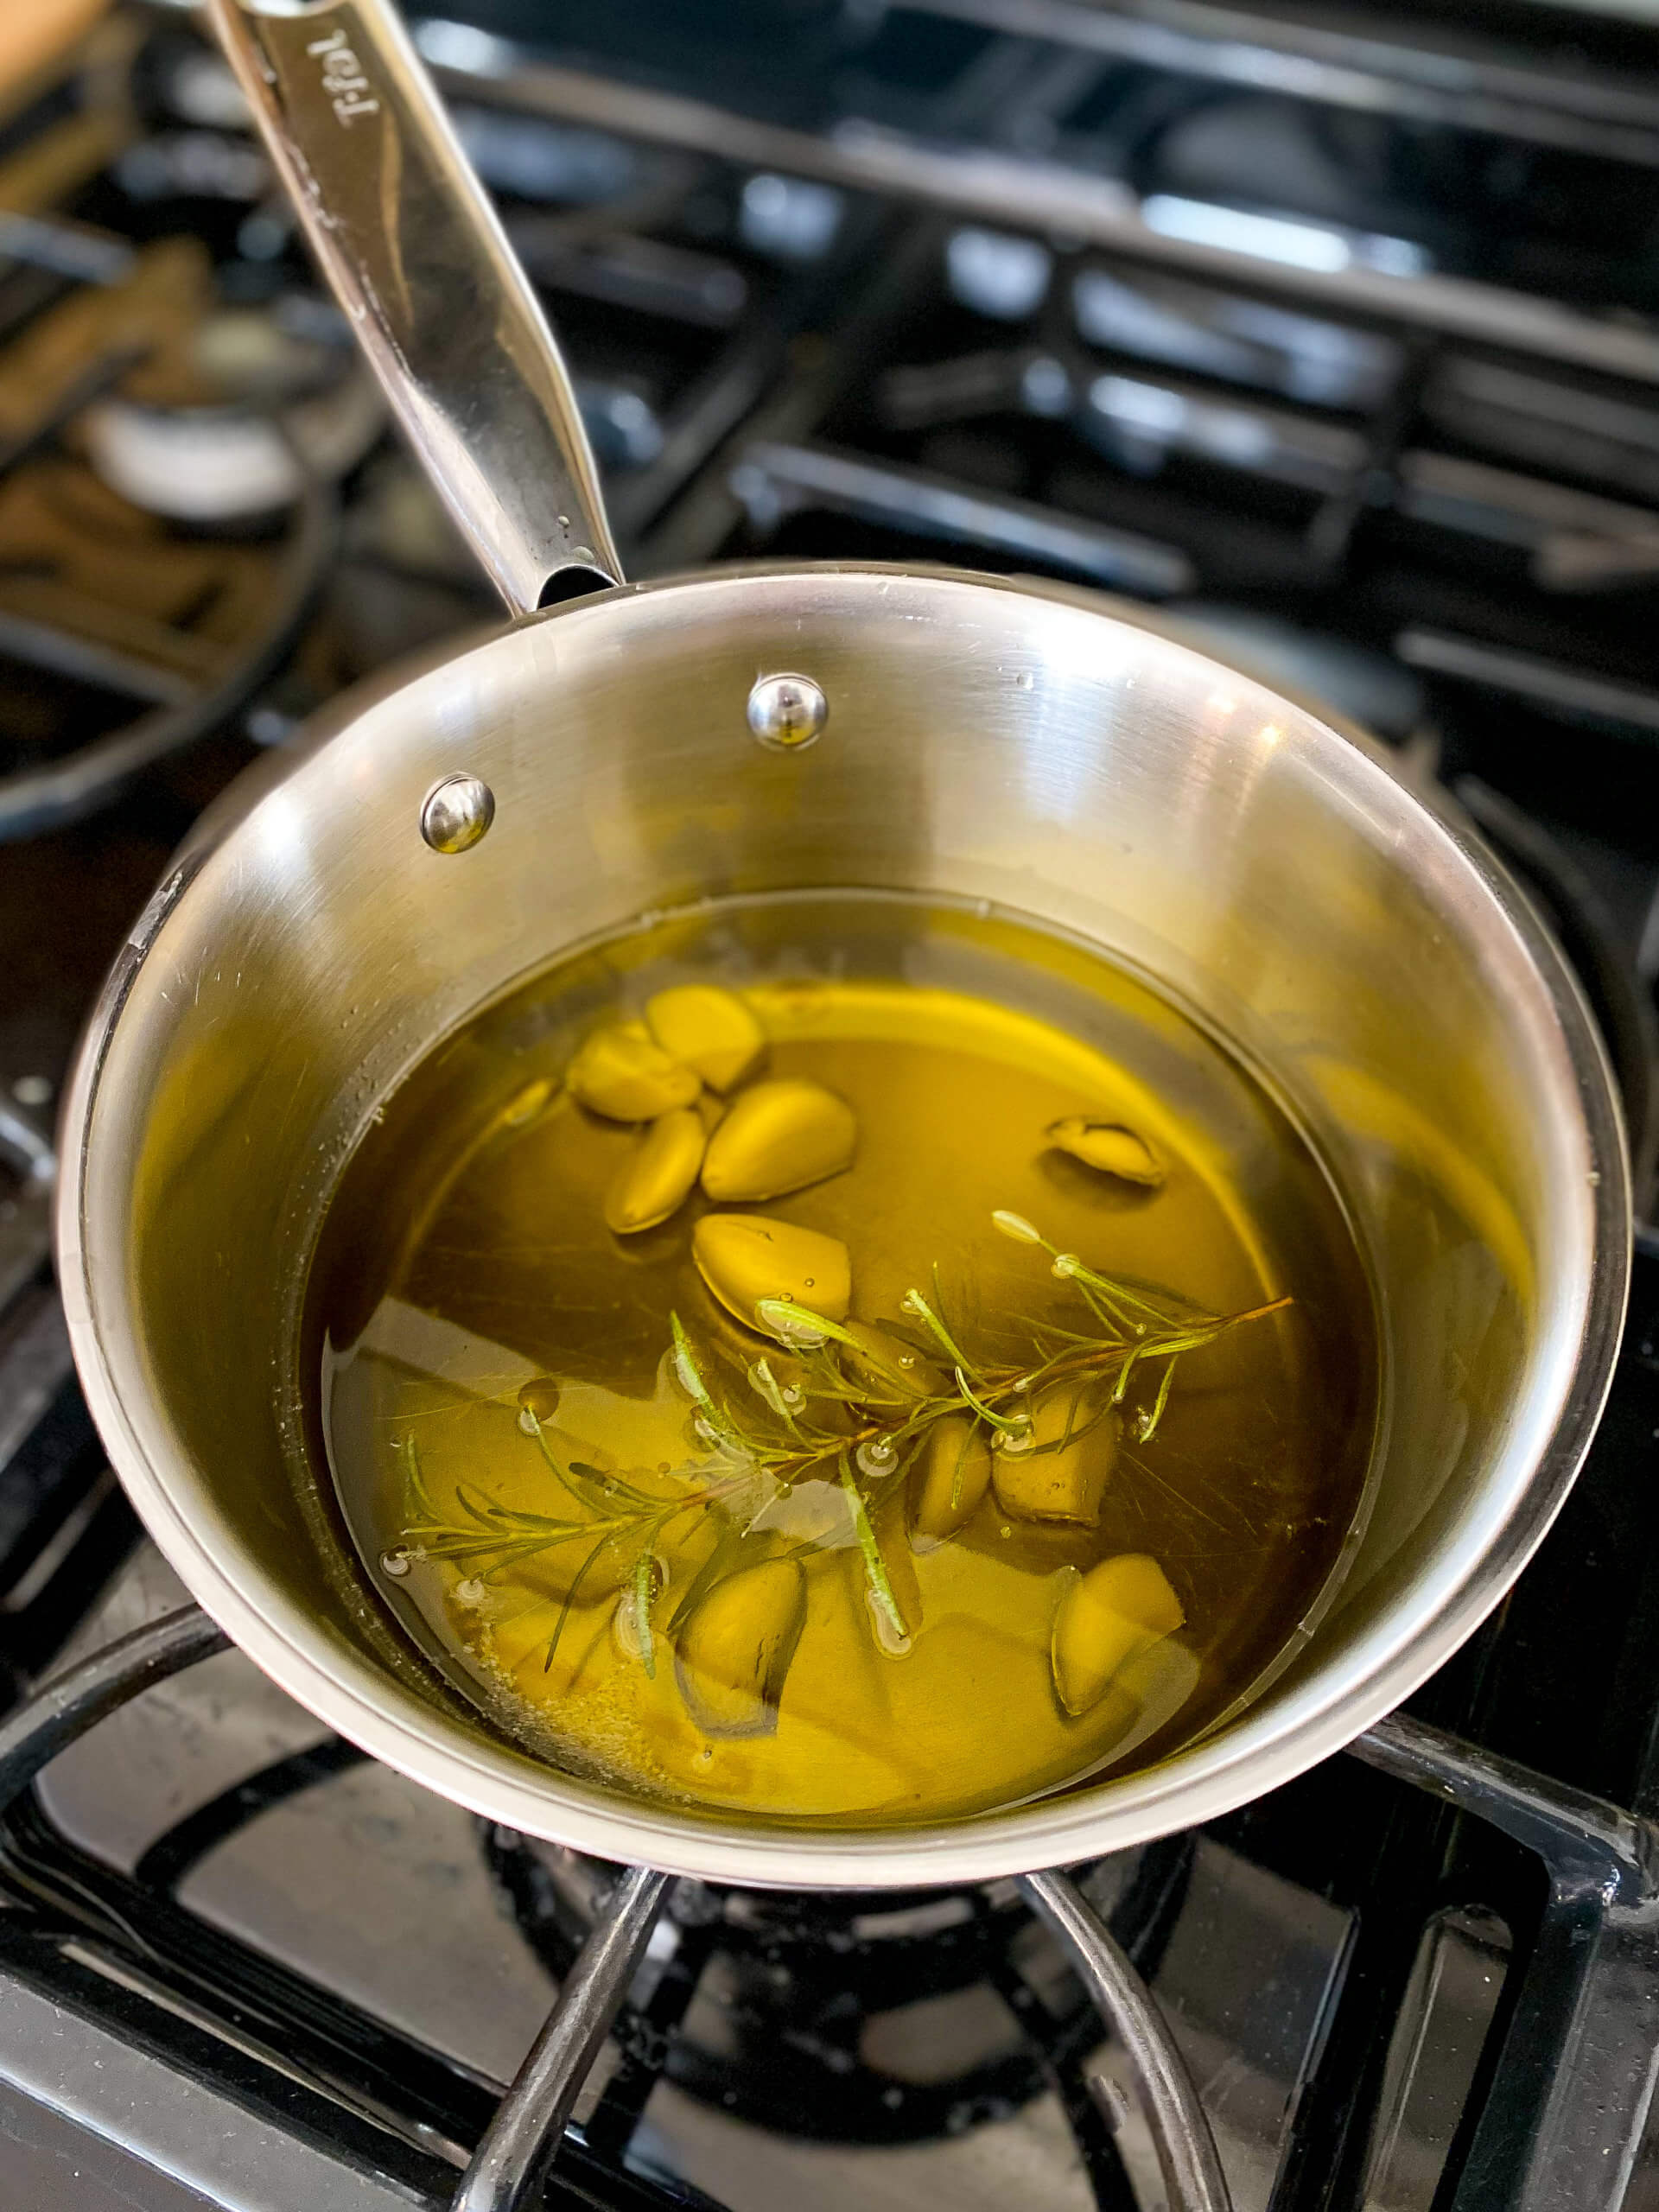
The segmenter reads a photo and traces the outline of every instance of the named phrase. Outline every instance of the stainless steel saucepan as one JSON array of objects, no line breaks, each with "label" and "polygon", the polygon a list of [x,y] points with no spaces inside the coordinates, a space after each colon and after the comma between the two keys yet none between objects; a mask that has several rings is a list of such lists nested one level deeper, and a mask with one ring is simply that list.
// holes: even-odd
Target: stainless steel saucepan
[{"label": "stainless steel saucepan", "polygon": [[[1218,664],[1075,596],[940,570],[774,565],[624,585],[566,374],[537,306],[385,0],[213,0],[216,24],[327,272],[411,441],[516,618],[506,629],[321,728],[278,782],[266,772],[209,816],[130,934],[92,1021],[67,1102],[58,1249],[77,1363],[111,1458],[154,1537],[205,1609],[287,1692],[373,1755],[501,1823],[635,1866],[741,1883],[855,1887],[971,1881],[1090,1858],[1211,1817],[1321,1760],[1398,1703],[1471,1632],[1539,1544],[1583,1456],[1610,1380],[1627,1279],[1629,1200],[1620,1120],[1601,1046],[1554,944],[1463,824],[1408,791],[1381,753]],[[1152,1770],[988,1816],[899,1831],[804,1830],[676,1809],[563,1774],[493,1732],[404,1646],[345,1541],[321,1470],[296,1478],[298,1298],[322,1208],[368,1118],[434,1041],[575,940],[704,897],[828,887],[887,888],[1022,912],[1131,962],[1236,1042],[1316,1131],[1351,1198],[1375,1278],[1386,1351],[1374,1510],[1351,1573],[1294,1663],[1226,1727]],[[612,1980],[656,1892],[640,1876],[613,1942]]]}]

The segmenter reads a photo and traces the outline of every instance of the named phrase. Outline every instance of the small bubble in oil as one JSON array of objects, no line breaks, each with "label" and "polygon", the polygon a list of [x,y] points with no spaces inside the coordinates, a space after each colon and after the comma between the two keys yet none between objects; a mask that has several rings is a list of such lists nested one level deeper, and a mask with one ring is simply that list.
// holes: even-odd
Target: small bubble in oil
[{"label": "small bubble in oil", "polygon": [[400,1548],[385,1551],[380,1554],[379,1563],[382,1572],[389,1577],[400,1580],[407,1576],[410,1571],[411,1561],[407,1551]]},{"label": "small bubble in oil", "polygon": [[525,1383],[518,1393],[518,1426],[526,1435],[536,1436],[540,1427],[552,1421],[556,1415],[560,1397],[559,1385],[550,1377],[543,1375]]}]

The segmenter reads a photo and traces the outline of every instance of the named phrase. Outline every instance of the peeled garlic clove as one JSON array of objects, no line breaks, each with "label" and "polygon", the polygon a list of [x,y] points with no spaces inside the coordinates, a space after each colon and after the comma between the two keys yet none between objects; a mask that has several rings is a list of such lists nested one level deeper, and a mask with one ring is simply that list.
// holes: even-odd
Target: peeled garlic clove
[{"label": "peeled garlic clove", "polygon": [[754,1071],[766,1052],[766,1035],[749,1007],[732,992],[710,985],[683,985],[659,992],[646,1002],[645,1020],[655,1040],[671,1056],[695,1070],[702,1080],[718,1091],[727,1091]]},{"label": "peeled garlic clove", "polygon": [[778,1079],[759,1083],[738,1096],[710,1138],[702,1168],[702,1187],[717,1202],[765,1200],[800,1189],[844,1170],[853,1159],[858,1127],[851,1108],[823,1087],[806,1079]]},{"label": "peeled garlic clove", "polygon": [[569,1064],[566,1077],[567,1085],[581,1103],[607,1118],[625,1122],[645,1122],[695,1103],[702,1085],[696,1072],[671,1058],[639,1023],[629,1023],[598,1031],[586,1040]]},{"label": "peeled garlic clove", "polygon": [[681,1693],[693,1721],[706,1735],[724,1738],[752,1737],[774,1732],[783,1685],[805,1622],[807,1580],[798,1560],[785,1559],[766,1561],[730,1573],[715,1584],[685,1620],[677,1636],[677,1674]]},{"label": "peeled garlic clove", "polygon": [[838,1323],[845,1318],[852,1298],[849,1249],[838,1239],[763,1216],[709,1214],[696,1223],[692,1237],[693,1259],[713,1295],[747,1327],[760,1329],[755,1309],[761,1300],[782,1300]]},{"label": "peeled garlic clove", "polygon": [[635,1234],[665,1221],[679,1208],[695,1184],[703,1157],[705,1137],[702,1119],[694,1109],[683,1106],[664,1115],[653,1122],[611,1185],[602,1209],[607,1227],[618,1235]]},{"label": "peeled garlic clove", "polygon": [[1125,1126],[1077,1115],[1053,1122],[1046,1132],[1049,1143],[1093,1169],[1146,1187],[1160,1187],[1166,1179],[1166,1168],[1141,1136]]},{"label": "peeled garlic clove", "polygon": [[1102,1408],[1104,1393],[1097,1385],[1079,1389],[1069,1386],[1049,1392],[1033,1408],[1029,1440],[1013,1445],[1001,1437],[993,1457],[992,1478],[999,1506],[1012,1518],[1092,1524],[1098,1516],[1103,1493],[1114,1467],[1121,1439],[1121,1420],[1115,1408]]},{"label": "peeled garlic clove", "polygon": [[944,1376],[931,1363],[904,1341],[872,1325],[851,1319],[845,1324],[845,1334],[854,1341],[837,1340],[842,1363],[854,1382],[869,1389],[873,1399],[891,1402],[896,1399],[919,1400],[936,1394],[944,1388]]},{"label": "peeled garlic clove", "polygon": [[931,1426],[910,1475],[912,1538],[922,1540],[922,1548],[946,1540],[966,1524],[982,1504],[992,1478],[992,1457],[983,1426],[963,1416],[946,1415]]},{"label": "peeled garlic clove", "polygon": [[1124,1554],[1101,1561],[1084,1574],[1071,1569],[1055,1614],[1051,1643],[1051,1659],[1055,1691],[1064,1709],[1075,1718],[1099,1702],[1124,1664],[1185,1624],[1182,1604],[1157,1562],[1147,1554]]}]

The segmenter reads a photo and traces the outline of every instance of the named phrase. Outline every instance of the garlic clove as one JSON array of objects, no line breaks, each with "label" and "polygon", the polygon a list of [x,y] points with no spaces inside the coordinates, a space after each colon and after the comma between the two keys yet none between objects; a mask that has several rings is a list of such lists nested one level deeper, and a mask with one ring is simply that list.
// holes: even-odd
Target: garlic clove
[{"label": "garlic clove", "polygon": [[928,1548],[954,1535],[971,1519],[984,1499],[992,1478],[992,1456],[983,1425],[963,1415],[945,1415],[931,1425],[910,1476],[912,1535],[918,1548]]},{"label": "garlic clove", "polygon": [[766,1200],[798,1190],[844,1170],[852,1161],[857,1138],[856,1119],[848,1104],[820,1084],[805,1079],[775,1079],[757,1084],[736,1098],[711,1135],[702,1168],[702,1187],[716,1203]]},{"label": "garlic clove", "polygon": [[702,1085],[696,1071],[671,1058],[639,1023],[602,1028],[586,1039],[571,1061],[566,1073],[567,1086],[582,1104],[606,1118],[624,1122],[647,1122],[676,1109],[693,1106]]},{"label": "garlic clove", "polygon": [[1097,1519],[1103,1491],[1114,1469],[1122,1432],[1120,1415],[1109,1404],[1106,1385],[1065,1385],[1045,1393],[1031,1408],[1031,1426],[1024,1439],[999,1436],[993,1456],[992,1478],[999,1506],[1012,1518],[1090,1524]]},{"label": "garlic clove", "polygon": [[676,1659],[678,1684],[690,1716],[706,1735],[721,1738],[753,1737],[774,1732],[784,1683],[806,1618],[806,1580],[798,1560],[770,1560],[737,1571],[715,1582],[685,1619],[678,1632]]},{"label": "garlic clove", "polygon": [[607,1194],[603,1211],[607,1226],[616,1235],[630,1235],[658,1225],[676,1213],[695,1185],[704,1154],[705,1137],[702,1118],[694,1108],[682,1106],[656,1118],[626,1160],[621,1166]]},{"label": "garlic clove", "polygon": [[645,1005],[645,1021],[654,1039],[667,1054],[695,1070],[702,1081],[719,1092],[728,1091],[755,1071],[766,1052],[766,1036],[756,1017],[743,1000],[727,989],[709,985],[677,986],[654,995]]},{"label": "garlic clove", "polygon": [[1160,1187],[1166,1179],[1166,1168],[1143,1139],[1125,1125],[1076,1115],[1056,1122],[1046,1132],[1049,1144],[1097,1171],[1147,1188]]},{"label": "garlic clove", "polygon": [[1065,1712],[1077,1718],[1096,1706],[1126,1663],[1184,1625],[1185,1616],[1180,1601],[1158,1563],[1147,1554],[1122,1554],[1101,1561],[1084,1574],[1071,1567],[1056,1610],[1051,1637],[1051,1661],[1055,1692]]},{"label": "garlic clove", "polygon": [[692,1236],[692,1256],[710,1292],[738,1320],[766,1335],[755,1311],[762,1300],[780,1300],[838,1323],[845,1319],[851,1301],[850,1257],[846,1245],[837,1239],[765,1216],[709,1213],[697,1221]]}]

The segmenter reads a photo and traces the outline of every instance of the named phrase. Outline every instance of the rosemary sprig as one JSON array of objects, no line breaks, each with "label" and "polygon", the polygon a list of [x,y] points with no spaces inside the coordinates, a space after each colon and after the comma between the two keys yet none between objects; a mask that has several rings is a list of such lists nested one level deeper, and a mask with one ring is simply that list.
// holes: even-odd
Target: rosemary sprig
[{"label": "rosemary sprig", "polygon": [[[902,1311],[922,1322],[934,1344],[950,1354],[950,1386],[918,1398],[890,1395],[841,1362],[840,1347],[859,1351],[857,1340],[842,1325],[791,1301],[765,1300],[758,1313],[798,1360],[799,1407],[786,1402],[769,1361],[760,1361],[747,1372],[759,1408],[732,1402],[718,1407],[704,1383],[678,1316],[672,1317],[677,1370],[705,1417],[749,1461],[788,1484],[836,1473],[843,1457],[868,1473],[872,1456],[895,1467],[924,1442],[927,1430],[947,1415],[965,1414],[1005,1438],[1026,1434],[1033,1398],[1065,1383],[1080,1400],[1084,1385],[1098,1378],[1113,1380],[1112,1403],[1122,1405],[1141,1363],[1162,1362],[1162,1373],[1152,1402],[1137,1421],[1137,1440],[1149,1440],[1167,1404],[1178,1359],[1243,1323],[1278,1313],[1292,1302],[1287,1296],[1226,1316],[1205,1313],[1169,1294],[1108,1277],[1052,1245],[1023,1217],[1001,1211],[992,1220],[1003,1233],[1050,1252],[1053,1274],[1073,1288],[1097,1324],[1093,1332],[1029,1321],[1030,1357],[1014,1363],[976,1359],[963,1344],[935,1285],[931,1299],[913,1287],[901,1302]],[[855,1427],[833,1418],[836,1408],[852,1410]]]},{"label": "rosemary sprig", "polygon": [[[1071,1328],[1049,1319],[1021,1319],[1027,1354],[1017,1361],[975,1355],[948,1310],[934,1269],[931,1296],[912,1287],[901,1301],[902,1312],[921,1325],[925,1349],[947,1356],[948,1378],[912,1395],[874,1372],[865,1346],[842,1325],[788,1300],[763,1300],[757,1318],[784,1347],[781,1374],[772,1354],[732,1363],[747,1392],[716,1395],[679,1314],[671,1314],[670,1368],[689,1402],[701,1454],[674,1472],[677,1487],[663,1495],[660,1475],[610,1473],[563,1455],[534,1413],[522,1423],[572,1510],[546,1514],[508,1506],[467,1482],[455,1484],[454,1512],[446,1516],[433,1502],[413,1438],[402,1439],[406,1541],[416,1558],[462,1563],[488,1583],[531,1558],[584,1540],[588,1547],[565,1591],[543,1662],[550,1669],[580,1593],[608,1549],[621,1570],[610,1586],[628,1592],[639,1658],[649,1679],[658,1671],[652,1603],[673,1524],[695,1512],[719,1516],[715,1547],[673,1611],[666,1633],[677,1637],[701,1599],[751,1555],[745,1535],[764,1503],[808,1479],[834,1480],[843,1494],[873,1609],[900,1646],[910,1636],[870,1517],[872,1494],[890,1495],[941,1420],[968,1416],[951,1486],[954,1505],[976,1430],[1007,1450],[1062,1451],[1105,1413],[1082,1419],[1090,1385],[1110,1381],[1109,1404],[1122,1407],[1139,1373],[1156,1367],[1157,1386],[1133,1417],[1131,1433],[1140,1446],[1153,1440],[1168,1403],[1180,1359],[1234,1328],[1288,1307],[1286,1296],[1225,1316],[1204,1313],[1168,1292],[1108,1276],[1053,1245],[1025,1217],[1002,1211],[991,1217],[1000,1233],[1049,1255],[1051,1275],[1074,1291],[1089,1325]],[[1071,1396],[1062,1433],[1054,1442],[1032,1446],[1032,1407],[1062,1389]]]}]

